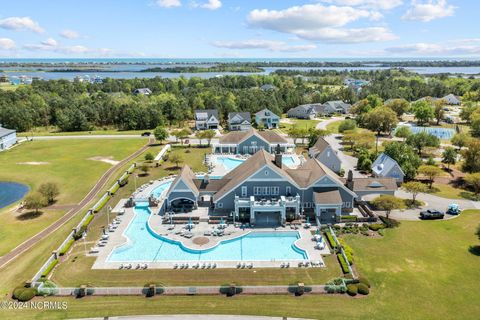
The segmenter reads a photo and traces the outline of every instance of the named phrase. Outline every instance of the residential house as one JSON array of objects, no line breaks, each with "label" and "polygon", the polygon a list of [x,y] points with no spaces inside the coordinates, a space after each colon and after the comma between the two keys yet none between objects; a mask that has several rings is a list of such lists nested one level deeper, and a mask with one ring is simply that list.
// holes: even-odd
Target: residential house
[{"label": "residential house", "polygon": [[2,151],[8,149],[17,143],[17,139],[16,132],[15,130],[7,129],[0,126],[0,151]]},{"label": "residential house", "polygon": [[323,104],[324,107],[326,111],[324,112],[327,112],[331,114],[332,111],[334,111],[333,113],[347,114],[349,113],[352,106],[340,100],[335,100],[337,101],[328,101]]},{"label": "residential house", "polygon": [[264,150],[271,153],[275,152],[276,148],[279,146],[282,152],[294,151],[295,145],[290,143],[284,138],[275,132],[273,131],[259,131],[253,128],[247,131],[237,131],[231,132],[221,137],[218,142],[213,144],[213,153],[221,153],[246,154],[253,154],[260,150]]},{"label": "residential house", "polygon": [[346,78],[344,81],[344,85],[345,85],[357,92],[360,92],[364,86],[365,86],[369,85],[369,81],[365,80],[359,79]]},{"label": "residential house", "polygon": [[314,105],[308,104],[304,104],[306,105],[301,105],[294,108],[289,109],[287,113],[288,118],[305,119],[313,119],[316,117],[316,113],[317,114],[315,110]]},{"label": "residential house", "polygon": [[[248,222],[256,226],[276,226],[298,218],[301,214],[318,217],[322,223],[335,221],[342,215],[349,215],[353,210],[355,200],[359,196],[348,187],[345,181],[316,159],[309,159],[295,170],[282,165],[282,154],[278,153],[274,155],[264,150],[260,150],[219,180],[210,179],[208,175],[198,179],[190,168],[185,166],[175,180],[166,195],[166,204],[161,208],[161,212],[174,211],[185,206],[194,207],[205,204],[210,207],[212,214],[229,216],[235,221]],[[388,178],[384,183],[382,192],[393,192],[397,189],[394,179],[389,179],[394,182],[387,183]],[[364,179],[363,184],[377,181],[370,179]],[[350,181],[350,186],[362,183]],[[368,190],[363,194],[369,194]]]},{"label": "residential house", "polygon": [[372,165],[372,172],[375,177],[388,178],[394,178],[399,184],[403,182],[405,175],[400,166],[396,161],[384,153],[380,154]]},{"label": "residential house", "polygon": [[461,98],[458,96],[451,94],[449,94],[442,98],[442,100],[445,100],[448,105],[460,105],[461,103]]},{"label": "residential house", "polygon": [[323,137],[320,137],[316,142],[313,147],[309,148],[309,157],[316,159],[326,166],[331,170],[336,173],[340,172],[342,163],[337,153]]},{"label": "residential house", "polygon": [[270,129],[275,128],[279,128],[280,119],[281,118],[269,110],[267,109],[263,109],[255,114],[255,118],[256,124],[260,126],[261,125],[265,128]]},{"label": "residential house", "polygon": [[152,91],[148,88],[138,88],[140,89],[135,89],[133,92],[133,94],[138,95],[148,95],[152,94]]},{"label": "residential house", "polygon": [[249,112],[230,112],[228,115],[228,126],[230,131],[246,131],[251,129],[251,116]]},{"label": "residential house", "polygon": [[205,110],[195,110],[195,126],[196,130],[201,130],[218,129],[220,121],[219,120],[218,111],[213,109],[209,109]]}]

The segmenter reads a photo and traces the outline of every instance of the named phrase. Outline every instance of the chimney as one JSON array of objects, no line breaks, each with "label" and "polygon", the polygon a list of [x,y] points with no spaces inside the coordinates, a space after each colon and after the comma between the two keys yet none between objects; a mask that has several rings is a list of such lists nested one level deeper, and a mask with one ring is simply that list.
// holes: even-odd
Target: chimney
[{"label": "chimney", "polygon": [[203,177],[203,183],[206,185],[208,185],[210,179],[208,174],[205,174]]},{"label": "chimney", "polygon": [[282,169],[283,165],[282,159],[282,155],[280,151],[280,145],[278,144],[276,148],[275,157],[275,165],[281,169]]},{"label": "chimney", "polygon": [[347,188],[353,191],[353,171],[351,170],[349,170],[347,176],[346,184]]}]

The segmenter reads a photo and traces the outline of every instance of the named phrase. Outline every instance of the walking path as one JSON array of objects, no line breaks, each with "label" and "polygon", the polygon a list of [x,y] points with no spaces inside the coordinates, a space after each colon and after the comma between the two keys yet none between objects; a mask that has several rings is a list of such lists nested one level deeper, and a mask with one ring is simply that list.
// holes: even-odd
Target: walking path
[{"label": "walking path", "polygon": [[110,178],[117,172],[117,170],[149,148],[150,140],[147,144],[126,158],[121,161],[116,165],[107,170],[84,198],[63,216],[52,224],[32,237],[28,239],[6,254],[0,257],[0,269],[16,258],[21,254],[29,249],[34,245],[60,228],[78,213],[86,207],[101,191]]}]

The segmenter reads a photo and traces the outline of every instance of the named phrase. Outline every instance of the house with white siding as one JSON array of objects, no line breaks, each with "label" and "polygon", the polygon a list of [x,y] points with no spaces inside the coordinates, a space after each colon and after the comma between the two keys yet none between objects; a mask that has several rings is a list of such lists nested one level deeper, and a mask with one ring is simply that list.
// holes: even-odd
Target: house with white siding
[{"label": "house with white siding", "polygon": [[195,124],[196,130],[203,130],[218,129],[220,121],[219,120],[218,111],[213,109],[209,109],[205,110],[195,110]]},{"label": "house with white siding", "polygon": [[228,115],[228,126],[230,131],[246,131],[251,129],[251,116],[249,112],[230,112]]},{"label": "house with white siding", "polygon": [[0,151],[4,151],[4,150],[8,149],[17,143],[17,139],[16,132],[15,130],[7,129],[0,126]]}]

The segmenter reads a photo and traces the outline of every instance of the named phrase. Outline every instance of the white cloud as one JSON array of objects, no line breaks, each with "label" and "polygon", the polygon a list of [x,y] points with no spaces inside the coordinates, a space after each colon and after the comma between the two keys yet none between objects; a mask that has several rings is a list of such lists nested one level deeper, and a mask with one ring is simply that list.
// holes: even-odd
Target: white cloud
[{"label": "white cloud", "polygon": [[41,33],[45,31],[40,27],[38,23],[33,20],[29,17],[11,17],[0,20],[0,28],[17,31],[26,30],[32,31],[37,33]]},{"label": "white cloud", "polygon": [[397,38],[389,29],[381,27],[369,27],[367,28],[357,28],[359,29],[351,28],[352,29],[344,28],[324,28],[312,30],[307,30],[297,33],[298,36],[304,39],[315,41],[322,41],[332,43],[352,43],[375,42],[395,40]]},{"label": "white cloud", "polygon": [[49,38],[43,41],[38,44],[28,44],[23,46],[24,49],[32,51],[50,51],[60,53],[72,54],[76,54],[81,53],[81,54],[93,51],[86,47],[81,45],[67,46],[63,46],[54,39],[53,38]]},{"label": "white cloud", "polygon": [[429,0],[426,2],[420,2],[413,0],[412,2],[412,6],[405,14],[401,19],[407,20],[428,22],[437,19],[451,16],[454,14],[456,7],[448,4],[446,0]]},{"label": "white cloud", "polygon": [[0,50],[11,50],[15,48],[16,46],[15,42],[11,39],[7,38],[0,38]]},{"label": "white cloud", "polygon": [[385,51],[391,54],[400,55],[406,55],[404,54],[413,55],[440,56],[449,56],[472,55],[476,55],[480,54],[480,46],[477,40],[472,43],[474,44],[462,44],[464,39],[459,39],[459,41],[455,40],[443,43],[418,43],[402,45],[390,47],[385,49]]},{"label": "white cloud", "polygon": [[293,52],[306,51],[311,50],[316,48],[316,46],[312,44],[290,45],[282,41],[267,40],[259,39],[249,39],[251,40],[237,41],[216,41],[211,44],[216,47],[221,48],[241,50],[250,49],[261,49],[278,52]]},{"label": "white cloud", "polygon": [[381,27],[349,28],[341,28],[346,25],[357,20],[364,18],[372,20],[377,20],[382,17],[379,12],[350,7],[326,6],[319,4],[313,4],[311,5],[295,6],[287,9],[278,11],[265,9],[261,10],[258,9],[254,10],[248,15],[247,20],[250,26],[292,34],[304,39],[316,41],[324,41],[338,43],[353,43],[391,40],[397,38],[387,28]]},{"label": "white cloud", "polygon": [[399,6],[403,4],[403,0],[324,0],[323,2],[335,4],[345,6],[356,6],[364,8],[368,8],[382,10],[389,10]]},{"label": "white cloud", "polygon": [[180,0],[158,0],[155,2],[157,6],[168,8],[179,7],[182,5]]},{"label": "white cloud", "polygon": [[195,1],[193,1],[191,2],[191,6],[195,8],[201,8],[211,10],[216,10],[222,7],[222,2],[219,0],[209,0],[205,3],[199,3]]},{"label": "white cloud", "polygon": [[67,29],[60,32],[60,36],[67,39],[76,39],[80,37],[80,35],[77,31]]}]

